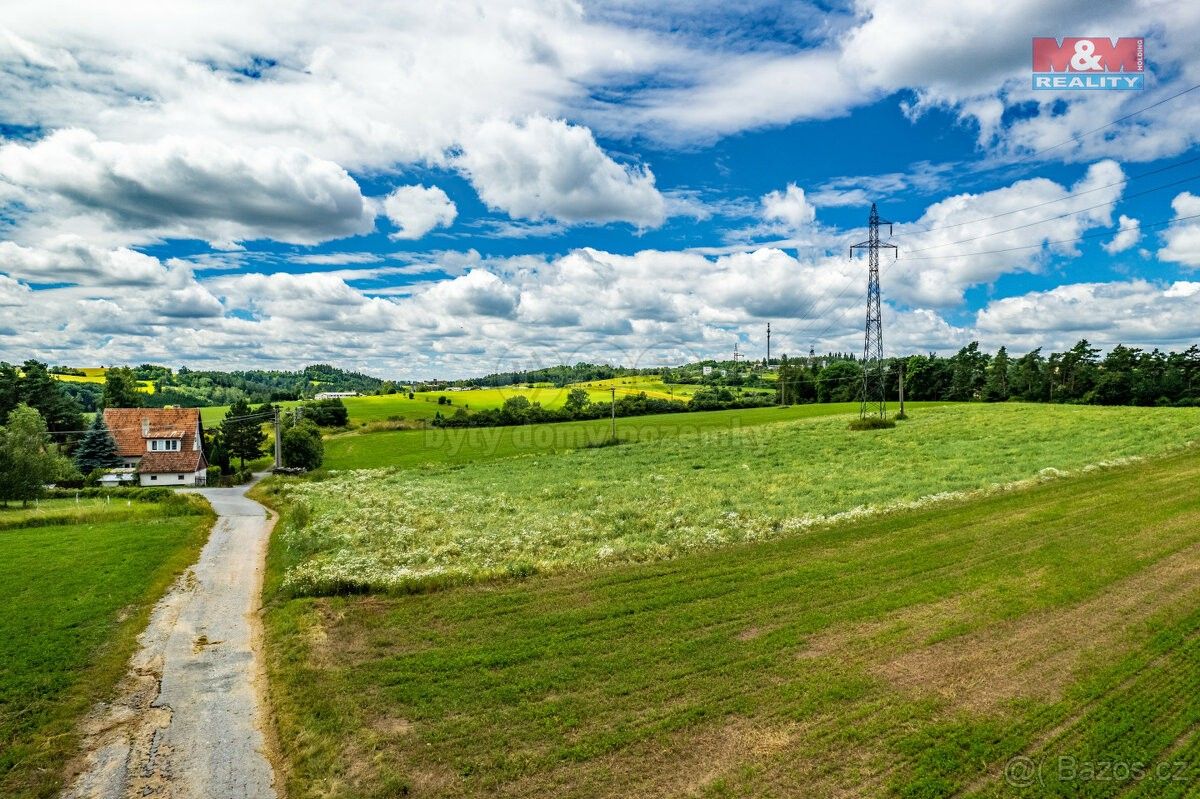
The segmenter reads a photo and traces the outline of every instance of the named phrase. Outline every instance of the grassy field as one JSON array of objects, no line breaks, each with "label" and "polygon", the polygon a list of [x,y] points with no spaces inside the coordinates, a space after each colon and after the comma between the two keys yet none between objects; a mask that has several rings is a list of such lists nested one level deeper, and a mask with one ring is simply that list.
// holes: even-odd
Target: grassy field
[{"label": "grassy field", "polygon": [[[328,469],[348,469],[466,463],[525,454],[570,450],[596,445],[608,439],[611,432],[611,421],[598,420],[509,427],[408,430],[343,434],[327,438],[325,464]],[[617,435],[621,441],[647,441],[684,435],[728,433],[740,428],[791,420],[857,412],[858,403],[843,403],[672,414],[621,418],[617,420]]]},{"label": "grassy field", "polygon": [[[106,368],[102,367],[79,368],[85,375],[74,375],[52,374],[52,378],[66,382],[78,382],[104,384]],[[152,395],[155,391],[155,385],[153,381],[143,380],[138,382],[140,391]]]},{"label": "grassy field", "polygon": [[[630,376],[578,383],[578,387],[608,391],[615,387],[619,393],[631,393],[644,392],[649,396],[665,399],[688,399],[705,386],[694,384],[665,384],[656,376]],[[746,388],[745,393],[772,393],[774,388]]]},{"label": "grassy field", "polygon": [[[575,387],[587,390],[590,401],[609,402],[611,398],[610,387],[618,388],[618,397],[644,391],[648,396],[686,401],[700,386],[679,384],[665,385],[655,378],[633,377],[578,384],[562,388],[548,385],[477,389],[468,391],[441,391],[417,392],[411,400],[405,392],[389,395],[355,397],[343,399],[353,424],[384,421],[400,417],[407,420],[429,420],[439,411],[444,415],[452,415],[459,407],[472,411],[500,408],[509,397],[522,396],[547,408],[558,408],[565,404],[569,391]],[[227,411],[227,406],[210,406],[201,409],[202,420],[207,426],[219,423]],[[443,396],[450,402],[449,406],[438,404],[438,398]],[[762,393],[768,389],[745,389],[749,393]],[[300,403],[294,402],[281,402],[282,407],[291,407]]]},{"label": "grassy field", "polygon": [[282,484],[287,501],[304,508],[304,525],[285,526],[278,534],[290,555],[285,585],[300,594],[350,590],[401,590],[493,578],[670,558],[688,551],[797,534],[837,514],[853,514],[948,493],[977,490],[1120,458],[1160,453],[1200,435],[1200,410],[1015,405],[968,405],[914,410],[914,419],[892,430],[850,434],[844,418],[812,418],[704,435],[664,436],[652,441],[413,471],[351,471],[324,481]]},{"label": "grassy field", "polygon": [[[675,560],[460,587],[428,594],[287,599],[281,588],[294,558],[287,534],[273,539],[268,576],[268,668],[292,797],[485,797],[1104,796],[1163,797],[1194,795],[1200,774],[1200,455],[1194,446],[1177,454],[882,515],[851,518],[765,541],[682,555]],[[463,496],[482,489],[482,518],[504,525],[513,513],[578,538],[604,528],[581,517],[581,528],[522,509],[554,514],[550,501],[529,490],[534,474],[565,505],[584,508],[599,491],[616,500],[615,484],[645,496],[625,480],[622,457],[642,467],[652,512],[669,520],[678,497],[689,497],[691,520],[714,518],[707,505],[751,516],[830,510],[938,489],[978,485],[1182,443],[1197,432],[1195,412],[1001,407],[924,411],[913,422],[882,434],[833,435],[834,422],[795,423],[775,437],[817,461],[811,469],[797,456],[733,482],[719,477],[741,457],[704,452],[711,503],[676,481],[695,461],[682,442],[650,468],[641,453],[606,450],[559,457],[570,470],[533,457],[503,464],[516,489],[505,499],[492,481],[500,464],[431,475]],[[397,532],[413,518],[405,509],[375,507],[377,527]],[[590,510],[619,530],[628,520],[597,502]],[[429,477],[412,471],[402,474],[426,498]],[[654,481],[674,459],[677,469],[667,481]],[[424,511],[445,518],[455,511],[431,506]]]},{"label": "grassy field", "polygon": [[[566,402],[567,390],[553,387],[482,389],[472,391],[432,392],[418,392],[411,400],[406,393],[343,398],[353,425],[401,418],[407,420],[429,420],[439,412],[451,416],[459,407],[472,411],[501,407],[508,397],[523,396],[548,408],[559,408]],[[217,424],[227,413],[227,406],[210,406],[201,409],[202,420],[207,425]],[[607,391],[593,390],[588,393],[592,400],[607,401],[611,396]],[[293,407],[300,402],[280,402],[281,407]],[[451,405],[438,404],[439,396],[445,396]]]},{"label": "grassy field", "polygon": [[123,673],[153,605],[177,574],[195,560],[212,521],[206,508],[179,497],[166,502],[53,500],[35,507],[0,509],[0,660],[0,795],[7,797],[48,797],[56,795],[64,763],[77,752],[76,724],[94,703],[107,695]]}]

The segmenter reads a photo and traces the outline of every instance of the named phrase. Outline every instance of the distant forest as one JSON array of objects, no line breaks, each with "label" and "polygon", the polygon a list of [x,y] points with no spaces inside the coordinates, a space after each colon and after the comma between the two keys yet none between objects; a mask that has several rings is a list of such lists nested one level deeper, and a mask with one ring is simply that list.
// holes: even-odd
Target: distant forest
[{"label": "distant forest", "polygon": [[610,365],[581,362],[574,365],[561,365],[538,369],[488,374],[483,377],[452,381],[452,385],[488,387],[495,387],[534,383],[549,383],[561,388],[569,384],[604,380],[619,377],[643,375],[658,375],[662,368],[644,369],[636,369]]}]

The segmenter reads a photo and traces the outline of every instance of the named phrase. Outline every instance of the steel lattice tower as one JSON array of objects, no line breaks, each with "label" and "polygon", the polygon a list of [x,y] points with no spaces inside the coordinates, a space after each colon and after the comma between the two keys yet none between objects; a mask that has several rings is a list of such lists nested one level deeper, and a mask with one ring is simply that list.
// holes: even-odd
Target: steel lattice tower
[{"label": "steel lattice tower", "polygon": [[886,398],[885,394],[886,374],[883,345],[879,275],[879,249],[890,248],[898,253],[895,245],[880,243],[879,228],[882,223],[888,225],[890,237],[893,223],[879,218],[876,206],[873,202],[870,213],[868,241],[853,245],[850,249],[851,258],[857,248],[868,250],[869,269],[865,331],[862,367],[863,377],[860,411],[861,418],[877,414],[881,419],[886,417]]}]

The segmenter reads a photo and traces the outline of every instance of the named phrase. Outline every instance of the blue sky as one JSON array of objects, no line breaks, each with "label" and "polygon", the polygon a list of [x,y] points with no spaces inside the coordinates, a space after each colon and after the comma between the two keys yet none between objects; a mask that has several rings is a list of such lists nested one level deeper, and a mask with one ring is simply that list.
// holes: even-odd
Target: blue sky
[{"label": "blue sky", "polygon": [[[1200,12],[1181,2],[1138,10],[1016,2],[991,10],[937,0],[863,0],[852,5],[784,3],[532,3],[502,5],[441,4],[434,8],[300,6],[286,17],[247,4],[187,5],[153,11],[82,4],[73,14],[24,9],[12,15],[0,53],[0,305],[0,357],[82,365],[152,361],[215,368],[288,368],[319,360],[393,377],[453,376],[579,360],[658,365],[761,349],[766,321],[776,330],[775,351],[859,350],[865,267],[846,258],[847,244],[863,239],[870,200],[894,223],[902,258],[883,274],[888,352],[953,351],[972,340],[1019,351],[1070,346],[1077,339],[1179,349],[1200,340],[1200,161],[1200,90],[1114,122],[1200,83],[1192,45],[1200,31]],[[1145,92],[1033,92],[1029,86],[1030,38],[1110,33],[1146,36],[1148,78]]]}]

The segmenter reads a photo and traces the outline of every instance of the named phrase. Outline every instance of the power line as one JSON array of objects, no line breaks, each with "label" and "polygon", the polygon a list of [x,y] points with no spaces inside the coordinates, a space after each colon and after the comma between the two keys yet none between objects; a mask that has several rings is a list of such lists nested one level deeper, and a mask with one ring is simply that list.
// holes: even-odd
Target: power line
[{"label": "power line", "polygon": [[906,256],[905,260],[925,260],[951,258],[961,258],[1018,251],[1030,249],[1039,249],[1045,246],[1050,246],[1103,237],[1123,232],[1169,226],[1184,221],[1200,218],[1200,214],[1196,214],[1157,222],[1123,227],[1118,227],[1115,231],[1107,229],[1067,239],[1040,242],[1036,244],[973,252],[918,256]]},{"label": "power line", "polygon": [[[1054,221],[1114,204],[1115,200],[1063,213],[1056,216],[1035,221],[1005,229],[982,234],[974,237],[953,242],[947,242],[909,251],[911,253],[925,252],[936,248],[969,242]],[[1200,178],[1200,173],[1185,178],[1128,195],[1121,199],[1128,199],[1141,196],[1168,188]]]},{"label": "power line", "polygon": [[[1062,141],[1024,156],[1014,161],[994,165],[978,171],[974,174],[982,174],[1002,168],[1016,165],[1101,131],[1186,95],[1200,88],[1200,83],[1176,93],[1095,128],[1082,132]],[[914,231],[905,231],[893,237],[954,228],[1013,214],[1061,201],[1125,183],[1200,160],[1200,156],[1189,159],[1132,176],[1122,181],[1106,186],[1075,193],[1053,200],[966,222]],[[798,316],[808,316],[817,303],[819,298],[813,298]],[[833,305],[842,298],[854,282],[852,277],[843,289],[833,300]],[[814,316],[800,333],[807,333],[819,319]],[[794,333],[794,329],[788,329],[783,335],[790,336]],[[832,308],[832,303],[826,309]]]},{"label": "power line", "polygon": [[[1193,163],[1200,160],[1200,154],[1185,160],[1127,177],[1121,180],[1093,188],[1064,195],[1058,198],[996,214],[967,221],[921,229],[905,230],[895,234],[892,238],[900,238],[908,236],[951,229],[984,222],[1080,197],[1106,189],[1124,185],[1136,180]],[[1140,195],[1128,195],[1126,198]]]},{"label": "power line", "polygon": [[[274,413],[259,413],[235,417],[227,417],[221,420],[222,422],[227,421],[244,421],[256,419],[267,419],[272,417]],[[89,433],[90,429],[83,429],[81,430],[68,430],[46,431],[52,435],[77,434]],[[139,431],[143,429],[140,425],[127,427],[108,428],[110,433],[117,432]],[[156,410],[154,409],[145,409],[148,410]]]},{"label": "power line", "polygon": [[1200,84],[1196,84],[1175,94],[1132,112],[1093,129],[1089,130],[1050,146],[1034,152],[1012,163],[1018,163],[1038,156],[1108,128],[1121,122],[1125,121],[1185,95],[1200,88]]},{"label": "power line", "polygon": [[[991,254],[1037,248],[1050,245],[1068,243],[1110,235],[1114,231],[1106,230],[1080,236],[1075,238],[1041,243],[1029,246],[971,253],[922,256],[898,258],[883,268],[881,277],[885,277],[892,267],[901,260],[926,260]],[[1129,230],[1150,229],[1169,226],[1176,223],[1193,219],[1200,218],[1200,214],[1168,220],[1164,220],[1148,224],[1119,228],[1116,233]],[[819,339],[831,330],[838,320],[834,319],[827,324],[814,338]]]},{"label": "power line", "polygon": [[[962,240],[965,242],[979,239],[991,235],[995,235],[1039,224],[1068,216],[1074,213],[1079,213],[1086,210],[1092,210],[1097,207],[1102,207],[1110,203],[1105,203],[1098,205],[1061,215],[1060,216],[1016,227],[990,234],[985,234],[981,236],[970,239]],[[1029,210],[1066,199],[1071,197],[1067,197],[1059,198],[1059,200],[1045,202],[1010,211],[992,216],[974,220],[976,222],[988,221],[988,220],[1021,212],[1025,210]],[[916,233],[931,232],[971,224],[971,222],[965,222],[938,228],[932,228],[921,231],[907,231],[892,236],[891,238],[899,238],[904,235],[909,235]],[[846,293],[855,283],[853,276],[845,285],[842,290],[826,308],[827,311],[834,306],[838,301],[844,297]],[[1195,176],[1151,189],[1141,193],[1127,196],[1131,197],[1135,197],[1145,193],[1176,185],[1181,182],[1194,179],[1199,176]],[[1114,183],[1107,186],[1082,192],[1074,196],[1081,196],[1084,194],[1099,190],[1102,188],[1107,188],[1120,184]],[[1136,176],[1138,178],[1143,177],[1163,171],[1167,168],[1155,170]],[[1170,167],[1179,166],[1195,161],[1200,160],[1200,155],[1193,158]],[[799,332],[804,333],[809,331],[816,320],[814,317],[806,328]],[[823,331],[812,338],[820,338],[833,325],[829,325]],[[804,311],[807,312],[812,310],[816,303],[815,298]],[[1107,235],[1110,231],[1107,229],[1092,236],[1097,237]],[[916,250],[909,252],[923,252],[933,248],[933,247]],[[889,264],[885,269],[883,273],[885,276],[891,265]],[[786,331],[784,335],[791,335],[793,331]],[[1131,177],[1125,181],[1119,182],[1124,183],[1135,178]],[[1150,224],[1144,227],[1152,227]],[[949,246],[947,245],[935,245],[938,246]],[[964,242],[954,242],[958,244]],[[910,255],[906,257],[911,259]]]}]

